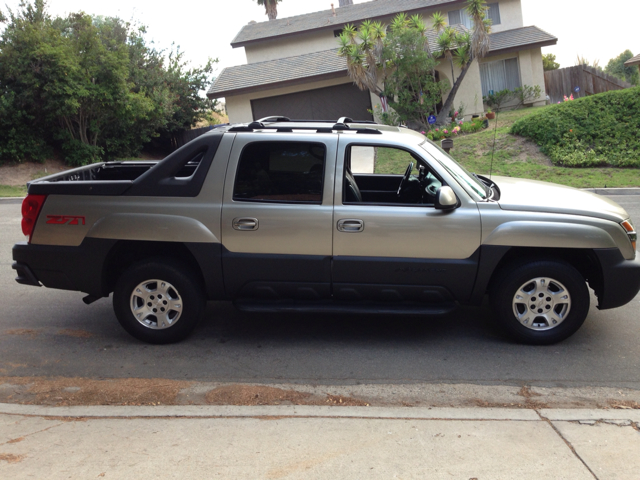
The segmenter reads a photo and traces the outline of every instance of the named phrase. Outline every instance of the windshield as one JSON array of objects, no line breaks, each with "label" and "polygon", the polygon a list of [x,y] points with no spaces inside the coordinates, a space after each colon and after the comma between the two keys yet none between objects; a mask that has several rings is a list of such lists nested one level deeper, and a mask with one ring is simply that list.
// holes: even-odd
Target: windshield
[{"label": "windshield", "polygon": [[419,145],[437,161],[463,186],[467,186],[482,199],[488,199],[487,187],[482,182],[460,165],[442,149],[436,144],[428,140]]}]

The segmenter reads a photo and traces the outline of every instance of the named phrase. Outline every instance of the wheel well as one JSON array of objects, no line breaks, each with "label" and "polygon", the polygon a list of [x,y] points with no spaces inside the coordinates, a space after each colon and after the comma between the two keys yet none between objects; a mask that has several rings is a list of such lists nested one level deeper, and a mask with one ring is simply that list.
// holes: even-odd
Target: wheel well
[{"label": "wheel well", "polygon": [[592,249],[566,249],[544,248],[513,247],[503,256],[494,270],[488,285],[489,288],[505,269],[515,262],[519,262],[529,260],[533,261],[546,260],[561,260],[566,262],[573,266],[583,277],[587,281],[589,285],[599,296],[602,291],[603,285],[603,279],[602,270],[598,259]]},{"label": "wheel well", "polygon": [[105,294],[113,293],[117,281],[124,271],[132,265],[148,259],[157,257],[178,260],[185,264],[197,275],[200,282],[204,287],[204,279],[202,272],[198,263],[193,255],[183,243],[163,242],[127,241],[119,241],[112,248],[106,258],[103,267],[103,274]]}]

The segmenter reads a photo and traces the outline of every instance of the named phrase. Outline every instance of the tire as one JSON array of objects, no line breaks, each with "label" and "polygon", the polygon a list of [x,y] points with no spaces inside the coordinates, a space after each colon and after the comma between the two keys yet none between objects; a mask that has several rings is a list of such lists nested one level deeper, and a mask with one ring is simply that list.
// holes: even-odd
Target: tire
[{"label": "tire", "polygon": [[191,270],[181,263],[171,260],[152,259],[134,265],[125,271],[117,281],[113,297],[113,308],[119,322],[128,333],[139,340],[153,344],[166,344],[181,341],[191,333],[202,317],[206,303],[202,287]]},{"label": "tire", "polygon": [[519,342],[534,345],[549,345],[565,340],[576,332],[584,322],[589,311],[590,295],[584,278],[574,267],[564,261],[554,260],[531,260],[510,265],[501,271],[493,285],[490,294],[491,304],[499,324],[510,336]]}]

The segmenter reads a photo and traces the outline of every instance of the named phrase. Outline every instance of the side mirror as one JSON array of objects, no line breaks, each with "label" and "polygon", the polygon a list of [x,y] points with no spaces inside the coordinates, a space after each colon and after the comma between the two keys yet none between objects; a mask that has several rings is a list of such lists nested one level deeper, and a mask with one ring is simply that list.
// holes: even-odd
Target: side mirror
[{"label": "side mirror", "polygon": [[436,196],[435,209],[440,210],[447,211],[455,209],[459,206],[459,201],[453,190],[448,186],[443,186],[437,190]]}]

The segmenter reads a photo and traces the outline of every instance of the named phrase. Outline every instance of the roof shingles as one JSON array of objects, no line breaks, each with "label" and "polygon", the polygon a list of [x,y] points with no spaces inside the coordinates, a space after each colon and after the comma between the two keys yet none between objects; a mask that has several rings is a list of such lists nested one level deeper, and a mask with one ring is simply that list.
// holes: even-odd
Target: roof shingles
[{"label": "roof shingles", "polygon": [[233,47],[241,47],[248,42],[332,26],[339,26],[349,23],[391,15],[401,12],[408,12],[446,4],[461,3],[461,0],[375,0],[336,8],[336,17],[331,10],[326,10],[292,17],[245,25],[232,42]]}]

